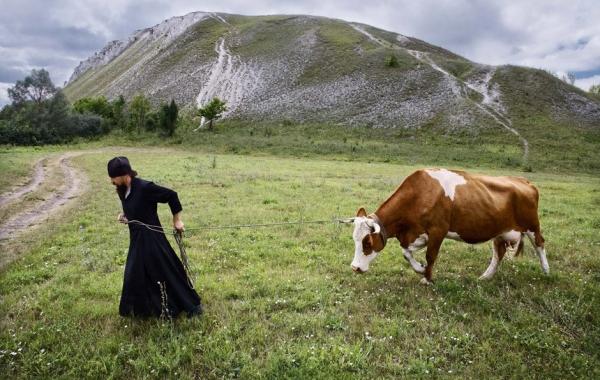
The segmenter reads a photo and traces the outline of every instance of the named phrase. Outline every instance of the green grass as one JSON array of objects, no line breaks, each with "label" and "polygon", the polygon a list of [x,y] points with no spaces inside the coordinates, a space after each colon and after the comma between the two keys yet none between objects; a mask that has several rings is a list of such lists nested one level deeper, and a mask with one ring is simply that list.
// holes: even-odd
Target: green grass
[{"label": "green grass", "polygon": [[[185,121],[172,139],[168,140],[147,136],[142,140],[155,145],[170,144],[207,152],[263,155],[267,154],[288,157],[326,157],[333,160],[385,162],[407,164],[484,167],[522,169],[537,171],[547,171],[551,170],[598,174],[600,158],[600,130],[587,129],[575,127],[559,127],[541,118],[531,119],[532,128],[546,129],[543,133],[527,133],[528,125],[523,125],[524,120],[514,124],[516,129],[522,130],[530,145],[530,154],[527,164],[522,161],[522,145],[518,138],[495,123],[477,125],[469,130],[448,130],[444,119],[439,116],[417,129],[397,128],[347,127],[329,124],[295,124],[289,121],[260,123],[241,120],[218,121],[214,132],[203,130],[192,132],[196,122]],[[99,143],[105,145],[137,144],[141,139],[137,136],[131,136],[115,133]]]},{"label": "green grass", "polygon": [[230,22],[233,26],[232,52],[247,59],[280,59],[287,56],[294,55],[295,51],[295,42],[307,31],[306,26],[297,22],[297,16],[278,16],[229,16]]},{"label": "green grass", "polygon": [[16,186],[19,186],[27,182],[35,164],[38,159],[47,156],[51,149],[47,148],[8,148],[0,146],[0,174],[0,195]]},{"label": "green grass", "polygon": [[[375,162],[351,162],[315,157],[301,160],[282,156],[215,154],[200,150],[154,149],[144,152],[124,149],[80,156],[75,162],[89,174],[93,190],[77,210],[31,239],[31,251],[0,274],[0,372],[9,378],[223,378],[400,378],[407,377],[506,378],[590,378],[599,377],[600,317],[600,257],[600,179],[583,174],[526,173],[541,191],[540,213],[552,274],[544,276],[530,247],[520,259],[503,262],[496,277],[488,283],[475,280],[486,269],[490,254],[489,244],[474,246],[452,242],[444,243],[434,274],[435,286],[425,288],[403,259],[397,243],[391,242],[365,275],[353,275],[349,266],[354,251],[350,227],[330,224],[271,228],[193,232],[185,239],[198,289],[207,308],[201,319],[172,321],[122,319],[117,310],[128,240],[127,229],[113,221],[120,205],[105,173],[105,162],[116,153],[128,155],[141,176],[177,189],[184,206],[184,220],[188,227],[242,223],[321,219],[353,215],[360,205],[372,211],[415,166]],[[473,169],[492,174],[515,174],[514,170]],[[168,206],[160,207],[161,220],[168,221]]]}]

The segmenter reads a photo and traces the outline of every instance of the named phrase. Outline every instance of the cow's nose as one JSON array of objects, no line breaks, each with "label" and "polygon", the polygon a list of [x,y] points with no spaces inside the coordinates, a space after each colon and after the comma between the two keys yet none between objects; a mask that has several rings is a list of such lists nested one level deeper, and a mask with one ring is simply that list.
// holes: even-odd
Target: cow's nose
[{"label": "cow's nose", "polygon": [[358,267],[352,265],[351,267],[354,272],[357,273],[363,273],[363,271]]}]

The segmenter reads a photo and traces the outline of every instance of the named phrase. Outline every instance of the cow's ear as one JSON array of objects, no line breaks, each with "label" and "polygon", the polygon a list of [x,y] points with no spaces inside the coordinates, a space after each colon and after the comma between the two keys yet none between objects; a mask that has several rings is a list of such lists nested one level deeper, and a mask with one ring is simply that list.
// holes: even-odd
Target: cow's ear
[{"label": "cow's ear", "polygon": [[384,243],[382,234],[381,233],[378,233],[374,234],[370,234],[369,236],[371,240],[371,244],[373,251],[378,252],[382,251],[384,247]]},{"label": "cow's ear", "polygon": [[362,241],[363,254],[366,255],[372,254],[373,250],[371,235],[369,234],[364,237]]},{"label": "cow's ear", "polygon": [[357,212],[357,217],[365,217],[367,216],[366,209],[365,211],[364,207],[361,207]]}]

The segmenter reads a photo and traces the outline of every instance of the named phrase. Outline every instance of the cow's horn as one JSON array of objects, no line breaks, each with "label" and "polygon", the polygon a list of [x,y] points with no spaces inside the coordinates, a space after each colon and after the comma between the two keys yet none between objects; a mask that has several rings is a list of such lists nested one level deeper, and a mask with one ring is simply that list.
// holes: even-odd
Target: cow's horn
[{"label": "cow's horn", "polygon": [[374,231],[373,233],[375,234],[380,233],[381,229],[380,225],[378,223],[374,223]]}]

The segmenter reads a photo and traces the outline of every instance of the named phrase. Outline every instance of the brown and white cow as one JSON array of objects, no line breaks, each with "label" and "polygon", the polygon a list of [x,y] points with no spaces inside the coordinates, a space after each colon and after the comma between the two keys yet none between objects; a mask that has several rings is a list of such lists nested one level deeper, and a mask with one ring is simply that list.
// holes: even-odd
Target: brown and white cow
[{"label": "brown and white cow", "polygon": [[[425,275],[421,282],[431,283],[433,266],[443,240],[448,238],[473,244],[493,240],[493,254],[489,266],[479,279],[489,279],[494,275],[507,249],[519,253],[523,246],[522,236],[526,235],[534,245],[544,272],[549,272],[537,211],[539,194],[537,188],[523,177],[496,177],[470,174],[463,171],[440,169],[424,169],[415,172],[408,176],[396,190],[373,214],[368,215],[363,207],[359,209],[356,217],[351,219],[354,224],[355,257],[351,265],[355,272],[362,273],[367,271],[370,263],[384,248],[389,238],[398,238],[405,258],[416,272]],[[426,263],[425,267],[413,258],[413,254],[426,246]]]}]

